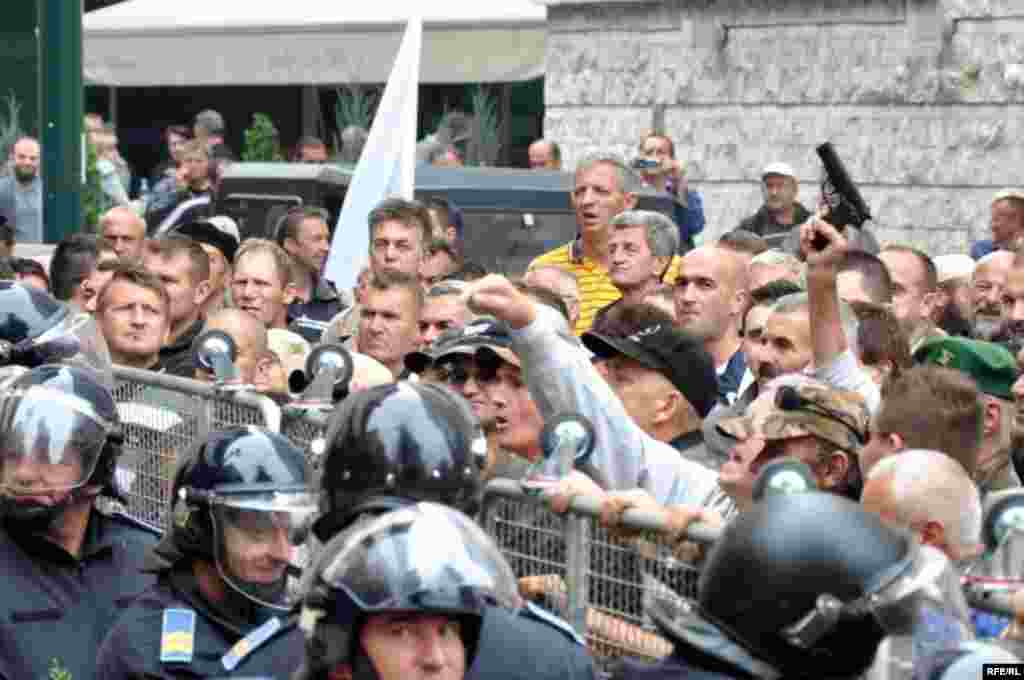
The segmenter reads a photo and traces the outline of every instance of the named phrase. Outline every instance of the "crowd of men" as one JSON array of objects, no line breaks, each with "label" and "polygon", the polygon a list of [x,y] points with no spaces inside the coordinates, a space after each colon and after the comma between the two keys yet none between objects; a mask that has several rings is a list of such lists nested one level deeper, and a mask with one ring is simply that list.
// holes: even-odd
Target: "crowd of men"
[{"label": "crowd of men", "polygon": [[[322,276],[331,241],[329,215],[318,207],[293,208],[279,219],[271,237],[243,239],[230,216],[211,214],[224,121],[205,112],[196,121],[195,140],[173,131],[174,162],[147,204],[114,204],[102,215],[97,234],[75,234],[57,245],[48,271],[9,255],[0,261],[0,319],[25,303],[26,290],[43,291],[96,325],[114,364],[205,381],[224,379],[196,359],[196,338],[220,330],[234,341],[234,382],[286,404],[298,397],[289,378],[318,345],[340,343],[354,357],[355,375],[333,413],[315,483],[304,452],[280,435],[247,427],[213,434],[176,455],[171,512],[160,542],[120,515],[99,519],[92,501],[141,472],[118,460],[117,405],[98,379],[78,368],[42,367],[15,377],[0,395],[0,479],[6,505],[0,560],[19,596],[0,609],[0,677],[54,676],[53,659],[75,679],[230,675],[285,677],[593,677],[594,665],[569,627],[521,598],[557,603],[564,584],[544,573],[516,582],[496,547],[461,511],[473,515],[481,481],[502,477],[545,488],[545,501],[555,513],[588,496],[601,506],[601,522],[633,546],[622,516],[632,508],[658,513],[679,556],[702,562],[698,610],[703,628],[659,600],[632,603],[637,615],[652,620],[672,652],[652,667],[626,664],[621,677],[855,677],[876,663],[881,648],[894,669],[925,664],[974,637],[1020,639],[1014,623],[977,611],[895,631],[877,608],[913,606],[887,578],[893,572],[931,593],[942,592],[937,609],[953,612],[963,597],[958,578],[983,555],[982,508],[988,499],[1019,486],[1024,469],[1024,192],[1006,191],[992,197],[992,236],[967,254],[929,254],[904,243],[877,244],[868,232],[837,227],[798,201],[798,180],[785,162],[763,169],[763,207],[717,240],[704,239],[702,197],[689,186],[670,137],[645,134],[629,164],[611,153],[587,154],[575,167],[571,199],[579,235],[538,257],[520,278],[489,272],[464,259],[461,238],[469,229],[456,205],[385,198],[367,216],[367,264],[352,290],[339,290]],[[593,427],[593,449],[572,472],[556,475],[540,437],[546,422],[565,412],[584,415]],[[778,460],[802,462],[817,490],[802,497],[765,499],[755,490],[762,472]],[[312,529],[322,544],[301,590],[286,583],[298,537]],[[20,139],[13,152],[15,197],[25,192],[39,146]],[[643,184],[677,196],[673,215],[636,209],[636,193]],[[43,346],[56,334],[31,325],[54,316],[42,297],[29,297],[36,312],[25,336]],[[562,154],[551,140],[530,146],[530,166],[557,169]],[[687,541],[694,524],[724,530],[710,551]],[[590,630],[627,629],[594,608],[585,612]],[[10,243],[30,218],[20,208],[8,215]],[[58,634],[90,628],[62,655]],[[952,570],[957,588],[943,591],[932,576]],[[912,651],[885,634],[915,636]],[[71,415],[48,415],[59,402]]]}]

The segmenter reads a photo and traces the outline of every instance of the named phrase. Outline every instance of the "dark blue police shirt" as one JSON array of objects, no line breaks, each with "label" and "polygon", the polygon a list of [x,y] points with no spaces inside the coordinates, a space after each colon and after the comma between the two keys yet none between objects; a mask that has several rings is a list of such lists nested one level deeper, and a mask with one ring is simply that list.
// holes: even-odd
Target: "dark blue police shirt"
[{"label": "dark blue police shirt", "polygon": [[466,676],[466,680],[489,680],[495,678],[505,680],[592,680],[596,677],[593,658],[566,622],[532,608],[526,608],[517,613],[491,606],[485,615],[476,658]]},{"label": "dark blue police shirt", "polygon": [[[139,597],[121,616],[98,651],[96,680],[152,680],[161,678],[245,676],[288,680],[304,659],[304,638],[296,623],[296,616],[282,617],[282,627],[241,659],[235,668],[227,671],[221,660],[242,637],[238,631],[230,631],[207,615],[202,606],[174,587],[166,576],[161,575],[159,582]],[[165,609],[181,609],[195,612],[195,629],[191,636],[192,660],[187,663],[166,663],[161,661],[161,644]]]},{"label": "dark blue police shirt", "polygon": [[46,680],[54,669],[66,670],[73,680],[90,680],[94,678],[96,652],[120,612],[155,581],[153,576],[141,572],[143,555],[157,540],[157,533],[124,516],[102,514],[95,509],[91,514],[80,558],[76,558],[57,545],[39,536],[11,535],[5,527],[0,530],[0,678]]}]

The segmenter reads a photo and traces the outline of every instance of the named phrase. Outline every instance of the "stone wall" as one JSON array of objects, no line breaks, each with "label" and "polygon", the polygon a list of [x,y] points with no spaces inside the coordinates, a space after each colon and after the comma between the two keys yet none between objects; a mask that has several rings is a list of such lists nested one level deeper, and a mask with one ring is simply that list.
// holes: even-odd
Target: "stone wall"
[{"label": "stone wall", "polygon": [[760,205],[759,174],[765,163],[780,160],[793,164],[802,180],[801,200],[810,208],[816,199],[820,169],[813,147],[827,138],[835,143],[872,208],[879,240],[911,241],[936,254],[966,250],[969,242],[987,234],[989,201],[995,190],[1024,184],[1024,0],[673,0],[613,3],[548,0],[549,31],[545,102],[545,135],[559,141],[569,167],[588,149],[611,149],[631,157],[642,131],[663,126],[676,142],[678,155],[688,160],[692,185],[704,194],[710,238],[730,229]]}]

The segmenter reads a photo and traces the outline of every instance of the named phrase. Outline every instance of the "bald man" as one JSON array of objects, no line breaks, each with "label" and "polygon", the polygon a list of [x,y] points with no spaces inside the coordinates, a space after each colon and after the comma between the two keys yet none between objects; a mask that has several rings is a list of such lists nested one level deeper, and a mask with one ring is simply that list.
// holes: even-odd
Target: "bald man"
[{"label": "bald man", "polygon": [[702,341],[714,361],[719,381],[719,398],[729,404],[734,400],[746,368],[744,355],[741,350],[740,325],[747,306],[746,259],[734,251],[716,246],[703,246],[690,251],[681,257],[674,291],[677,325]]},{"label": "bald man", "polygon": [[876,513],[887,525],[910,529],[918,535],[922,543],[940,549],[954,562],[976,557],[983,549],[981,542],[982,510],[980,494],[977,486],[960,463],[941,452],[916,448],[881,460],[869,472],[862,495],[862,504],[866,510]]},{"label": "bald man", "polygon": [[[225,308],[215,313],[207,319],[203,329],[203,333],[213,330],[223,331],[233,339],[237,348],[235,364],[242,384],[253,384],[256,376],[256,372],[259,361],[268,349],[267,329],[263,322],[248,313],[236,308]],[[197,380],[212,382],[214,378],[211,372],[198,366],[194,375]]]},{"label": "bald man", "polygon": [[1008,274],[1013,265],[1014,255],[1011,251],[997,250],[979,259],[973,272],[969,292],[973,325],[976,337],[983,339],[990,339],[1000,327],[1002,320],[1002,295],[1007,279]]},{"label": "bald man", "polygon": [[146,232],[146,223],[135,211],[127,207],[113,207],[101,216],[99,223],[101,234],[112,246],[120,259],[141,259]]}]

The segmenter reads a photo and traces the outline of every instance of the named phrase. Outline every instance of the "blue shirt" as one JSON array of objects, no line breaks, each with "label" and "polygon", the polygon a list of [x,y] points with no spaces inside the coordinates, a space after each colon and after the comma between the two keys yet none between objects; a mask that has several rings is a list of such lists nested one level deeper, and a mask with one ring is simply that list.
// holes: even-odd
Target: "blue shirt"
[{"label": "blue shirt", "polygon": [[28,186],[18,182],[13,174],[0,179],[0,212],[15,228],[15,238],[17,242],[43,242],[43,233],[42,180],[37,176]]}]

